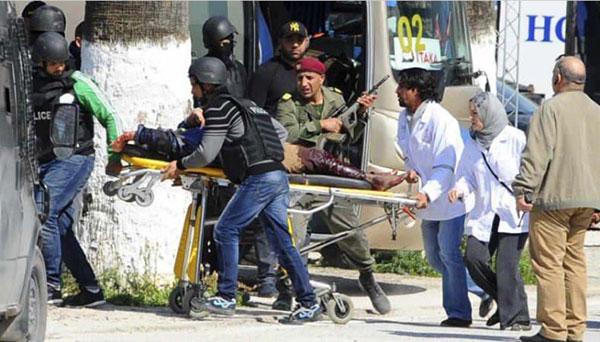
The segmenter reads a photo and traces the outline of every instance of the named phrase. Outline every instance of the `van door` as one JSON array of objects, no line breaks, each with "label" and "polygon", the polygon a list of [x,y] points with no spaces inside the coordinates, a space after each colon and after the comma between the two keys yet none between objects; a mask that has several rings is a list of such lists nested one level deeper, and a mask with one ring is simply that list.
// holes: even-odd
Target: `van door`
[{"label": "van door", "polygon": [[[17,303],[19,288],[15,286],[23,283],[16,280],[18,267],[21,262],[21,241],[23,232],[21,224],[23,211],[19,194],[17,169],[18,159],[16,133],[16,124],[17,118],[14,109],[15,100],[12,85],[12,64],[8,61],[3,61],[0,65],[0,197],[0,282],[2,286],[0,293],[0,303]],[[8,39],[7,32],[1,32],[2,39]],[[20,265],[25,271],[27,265]],[[5,31],[6,27],[0,27],[1,31]]]}]

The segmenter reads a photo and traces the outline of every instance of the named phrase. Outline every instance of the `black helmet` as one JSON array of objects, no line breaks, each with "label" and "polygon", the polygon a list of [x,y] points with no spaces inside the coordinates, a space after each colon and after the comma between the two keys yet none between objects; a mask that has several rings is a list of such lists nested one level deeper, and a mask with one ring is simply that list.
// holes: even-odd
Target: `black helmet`
[{"label": "black helmet", "polygon": [[216,45],[219,41],[228,37],[235,33],[236,34],[238,33],[236,29],[226,17],[220,16],[216,16],[208,19],[203,25],[202,31],[203,35],[203,42],[205,47],[208,48]]},{"label": "black helmet", "polygon": [[49,5],[45,5],[38,8],[33,12],[31,19],[31,26],[30,30],[33,32],[59,32],[64,34],[66,24],[66,20],[63,11],[57,7]]},{"label": "black helmet", "polygon": [[35,63],[51,61],[59,62],[69,60],[69,55],[68,46],[64,37],[58,33],[54,32],[43,32],[36,40],[32,48],[32,58]]},{"label": "black helmet", "polygon": [[45,5],[46,5],[46,3],[42,1],[30,1],[24,8],[21,16],[24,18],[31,18],[33,14],[33,13],[36,9]]},{"label": "black helmet", "polygon": [[225,64],[220,59],[213,57],[200,57],[192,62],[188,72],[190,77],[194,77],[199,83],[219,85],[222,85],[226,83],[228,78],[228,73]]}]

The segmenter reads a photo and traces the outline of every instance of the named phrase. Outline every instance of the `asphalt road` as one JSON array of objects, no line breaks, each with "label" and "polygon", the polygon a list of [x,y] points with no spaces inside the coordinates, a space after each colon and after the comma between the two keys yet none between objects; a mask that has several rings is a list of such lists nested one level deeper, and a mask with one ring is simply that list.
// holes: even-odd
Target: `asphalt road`
[{"label": "asphalt road", "polygon": [[[471,297],[474,308],[474,323],[471,328],[442,328],[438,323],[445,318],[441,305],[441,280],[434,278],[422,278],[378,273],[377,278],[392,301],[393,310],[390,314],[383,316],[374,313],[367,297],[359,291],[356,281],[358,272],[325,268],[312,268],[311,273],[313,279],[328,283],[335,282],[339,291],[351,296],[356,308],[355,318],[346,325],[336,325],[326,318],[321,321],[301,326],[288,326],[277,323],[277,319],[286,313],[269,310],[271,300],[252,298],[257,307],[239,307],[236,316],[229,318],[210,318],[203,321],[193,321],[185,317],[173,314],[168,308],[137,308],[108,305],[93,309],[50,308],[46,341],[54,342],[65,341],[111,341],[143,342],[156,341],[278,341],[437,341],[518,341],[521,332],[502,331],[485,326],[485,319],[477,317],[478,297]],[[584,341],[600,341],[600,283],[597,271],[592,269],[590,273],[588,304],[588,329]],[[535,318],[535,287],[527,287],[531,315]],[[529,334],[534,334],[540,327],[536,324]]]}]

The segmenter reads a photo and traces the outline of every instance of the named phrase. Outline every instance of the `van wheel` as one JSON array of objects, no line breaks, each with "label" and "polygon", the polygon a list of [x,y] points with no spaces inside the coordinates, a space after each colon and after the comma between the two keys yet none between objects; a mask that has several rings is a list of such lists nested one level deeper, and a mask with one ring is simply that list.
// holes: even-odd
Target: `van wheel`
[{"label": "van wheel", "polygon": [[28,333],[25,341],[43,341],[45,336],[47,313],[47,291],[45,267],[44,261],[40,249],[36,245],[33,261],[33,265],[31,275],[29,280],[28,303]]}]

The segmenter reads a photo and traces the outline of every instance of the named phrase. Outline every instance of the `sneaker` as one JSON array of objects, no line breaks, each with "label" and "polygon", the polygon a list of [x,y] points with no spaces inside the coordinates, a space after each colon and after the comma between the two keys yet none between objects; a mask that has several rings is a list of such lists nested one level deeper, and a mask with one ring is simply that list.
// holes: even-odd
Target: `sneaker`
[{"label": "sneaker", "polygon": [[319,304],[315,304],[309,307],[305,307],[299,304],[298,304],[294,310],[289,316],[279,319],[279,322],[283,324],[291,324],[298,325],[303,324],[308,322],[312,322],[320,320],[321,316],[322,310]]},{"label": "sneaker", "polygon": [[52,286],[48,286],[47,289],[47,303],[51,305],[58,305],[62,304],[63,300],[62,298],[62,294],[61,290],[56,289]]},{"label": "sneaker", "polygon": [[200,319],[206,317],[210,314],[224,315],[228,316],[232,316],[235,314],[236,306],[236,299],[227,300],[219,296],[215,296],[204,300],[197,298],[193,299],[190,303],[190,317],[194,319]]},{"label": "sneaker", "polygon": [[389,300],[384,292],[376,281],[374,277],[372,272],[361,272],[359,278],[359,285],[360,289],[368,295],[371,301],[373,306],[380,314],[385,315],[391,311],[391,304]]},{"label": "sneaker", "polygon": [[482,299],[479,306],[479,316],[482,318],[486,317],[492,310],[494,306],[494,302],[493,297],[489,296],[485,299]]},{"label": "sneaker", "polygon": [[442,321],[440,325],[444,327],[461,327],[465,328],[469,327],[472,323],[472,320],[466,320],[458,318],[452,317],[451,317],[447,319],[443,321]]},{"label": "sneaker", "polygon": [[96,307],[106,303],[102,290],[97,291],[99,292],[93,293],[84,289],[77,294],[73,296],[66,297],[63,302],[63,306],[76,307],[88,307],[86,308]]}]

